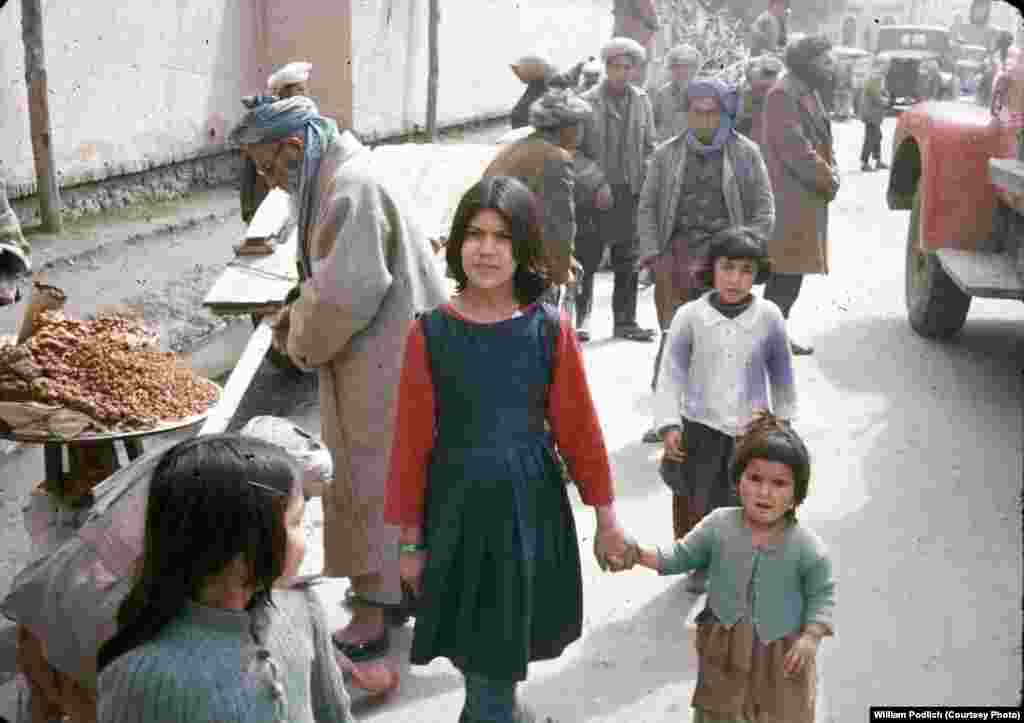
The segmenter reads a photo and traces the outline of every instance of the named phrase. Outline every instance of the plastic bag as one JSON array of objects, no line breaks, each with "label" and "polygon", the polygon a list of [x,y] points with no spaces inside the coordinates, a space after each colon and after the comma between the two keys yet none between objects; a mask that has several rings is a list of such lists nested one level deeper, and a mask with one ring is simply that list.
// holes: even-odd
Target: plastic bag
[{"label": "plastic bag", "polygon": [[[62,544],[60,539],[68,534],[67,524],[78,525],[78,518],[50,531],[52,509],[27,511],[26,525],[31,525],[47,549],[15,577],[8,595],[0,602],[0,613],[30,630],[43,644],[49,664],[88,688],[96,687],[96,656],[100,646],[116,632],[116,611],[130,590],[136,566],[142,555],[149,482],[166,449],[157,449],[142,456],[93,488],[94,502],[77,532]],[[305,491],[319,494],[334,472],[329,452],[322,443],[284,418],[255,417],[240,433],[278,444],[302,466]]]},{"label": "plastic bag", "polygon": [[302,483],[306,494],[311,497],[322,496],[324,485],[329,483],[333,478],[333,462],[329,451],[321,441],[287,419],[270,416],[258,416],[253,418],[240,430],[240,434],[256,438],[280,446],[299,464],[303,471]]},{"label": "plastic bag", "polygon": [[115,633],[117,608],[130,589],[137,560],[141,557],[149,481],[165,450],[156,450],[139,458],[93,488],[94,503],[77,533],[51,552],[33,561],[15,577],[9,593],[0,603],[0,613],[28,628],[43,644],[49,664],[88,688],[96,687],[96,655],[100,646]]}]

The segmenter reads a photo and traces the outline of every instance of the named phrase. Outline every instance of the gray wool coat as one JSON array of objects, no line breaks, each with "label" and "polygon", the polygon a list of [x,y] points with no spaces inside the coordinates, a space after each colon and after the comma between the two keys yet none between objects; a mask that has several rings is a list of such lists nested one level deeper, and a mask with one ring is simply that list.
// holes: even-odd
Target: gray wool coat
[{"label": "gray wool coat", "polygon": [[686,109],[686,92],[677,88],[673,81],[669,81],[655,91],[652,103],[658,142],[663,142],[688,130],[688,113]]},{"label": "gray wool coat", "polygon": [[[659,254],[666,250],[671,239],[678,214],[687,157],[689,151],[685,136],[679,136],[659,146],[652,157],[639,202],[638,215],[639,252],[641,257]],[[774,200],[766,166],[757,144],[741,134],[735,134],[726,144],[723,177],[723,191],[732,225],[746,225],[754,228],[766,238],[770,238],[775,220]]]},{"label": "gray wool coat", "polygon": [[[640,194],[644,182],[646,158],[653,152],[656,141],[656,134],[652,104],[646,91],[630,84],[626,92],[631,94],[629,122],[625,139],[627,175],[633,194]],[[604,171],[606,167],[605,153],[607,148],[607,123],[612,112],[606,96],[605,83],[603,82],[583,93],[581,97],[592,105],[593,113],[582,125],[583,131],[580,137],[577,155],[582,155],[585,160],[593,161]]]},{"label": "gray wool coat", "polygon": [[383,575],[388,589],[377,602],[400,602],[401,592],[397,571],[398,528],[383,523],[383,506],[393,435],[395,399],[408,331],[415,315],[447,301],[447,287],[435,263],[429,240],[373,167],[372,152],[346,131],[324,156],[318,178],[319,210],[305,242],[314,271],[291,310],[287,353],[298,365],[319,371],[322,436],[334,459],[334,480],[324,491],[325,539],[325,577],[348,577],[376,573]]}]

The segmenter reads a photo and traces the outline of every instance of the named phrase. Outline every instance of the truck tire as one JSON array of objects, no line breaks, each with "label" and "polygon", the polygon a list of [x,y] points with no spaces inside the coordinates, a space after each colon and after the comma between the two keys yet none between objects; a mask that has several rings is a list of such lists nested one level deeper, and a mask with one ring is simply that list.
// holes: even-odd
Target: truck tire
[{"label": "truck tire", "polygon": [[905,282],[906,304],[909,322],[916,333],[929,338],[948,338],[957,333],[964,325],[972,297],[963,292],[942,268],[934,252],[922,252],[918,247],[920,212],[920,188],[914,192],[906,245]]}]

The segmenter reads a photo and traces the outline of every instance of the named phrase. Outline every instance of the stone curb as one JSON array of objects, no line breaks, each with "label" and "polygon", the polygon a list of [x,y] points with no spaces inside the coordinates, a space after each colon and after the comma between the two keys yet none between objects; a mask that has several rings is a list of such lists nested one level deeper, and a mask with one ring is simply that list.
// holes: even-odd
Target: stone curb
[{"label": "stone curb", "polygon": [[[238,213],[237,190],[228,185],[206,190],[203,194],[212,196],[211,202],[197,206],[194,213],[180,211],[167,218],[152,222],[144,220],[121,222],[127,231],[119,234],[115,231],[97,241],[99,235],[94,228],[83,234],[82,245],[65,253],[61,248],[69,241],[66,236],[55,238],[50,236],[28,237],[33,246],[33,271],[51,270],[61,264],[73,266],[117,245],[135,245],[157,237],[185,230],[207,222],[223,220]],[[220,198],[230,192],[231,200]],[[199,193],[185,198],[195,199]],[[215,210],[209,210],[212,204]]]}]

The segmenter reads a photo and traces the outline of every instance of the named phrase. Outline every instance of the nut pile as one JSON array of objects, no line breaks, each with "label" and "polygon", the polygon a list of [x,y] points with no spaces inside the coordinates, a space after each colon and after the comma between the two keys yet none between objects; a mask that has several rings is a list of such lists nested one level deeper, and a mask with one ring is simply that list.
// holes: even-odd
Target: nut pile
[{"label": "nut pile", "polygon": [[[112,316],[86,321],[67,318],[60,311],[47,311],[40,315],[38,328],[23,345],[31,354],[30,362],[42,372],[31,381],[31,396],[36,401],[63,406],[83,413],[96,420],[101,430],[124,431],[154,428],[161,423],[178,420],[205,412],[217,398],[217,389],[213,384],[198,377],[170,352],[161,352],[156,347],[157,338],[139,322]],[[23,360],[19,369],[30,371]]]}]

